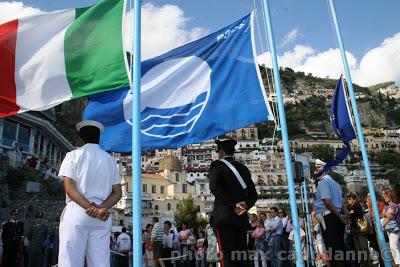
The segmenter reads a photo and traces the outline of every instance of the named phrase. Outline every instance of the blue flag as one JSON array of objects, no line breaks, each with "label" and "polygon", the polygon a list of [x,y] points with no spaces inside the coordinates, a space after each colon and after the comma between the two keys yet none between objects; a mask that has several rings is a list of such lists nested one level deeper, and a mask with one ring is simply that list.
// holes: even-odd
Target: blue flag
[{"label": "blue flag", "polygon": [[[269,106],[256,59],[253,26],[253,15],[249,14],[236,22],[214,33],[162,55],[142,62],[141,95],[141,139],[143,151],[166,148],[178,148],[188,144],[201,142],[253,123],[264,122],[274,119]],[[104,150],[118,152],[130,152],[132,135],[131,131],[132,95],[128,87],[91,96],[84,114],[84,119],[91,119],[99,121],[106,127],[101,137],[100,144]]]},{"label": "blue flag", "polygon": [[341,76],[336,86],[332,100],[330,112],[330,116],[331,124],[333,130],[337,136],[341,138],[345,146],[332,162],[327,163],[324,167],[315,177],[317,177],[323,173],[328,171],[342,162],[346,158],[349,153],[351,149],[350,145],[350,141],[356,138],[356,134],[353,125],[350,112],[347,101],[346,93],[344,88],[342,76]]}]

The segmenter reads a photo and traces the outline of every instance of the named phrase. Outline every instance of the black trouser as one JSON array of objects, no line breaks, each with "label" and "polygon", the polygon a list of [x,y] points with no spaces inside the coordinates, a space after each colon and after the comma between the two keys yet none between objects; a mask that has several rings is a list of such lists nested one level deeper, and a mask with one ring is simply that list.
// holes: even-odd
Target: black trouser
[{"label": "black trouser", "polygon": [[117,254],[116,257],[117,266],[120,267],[129,267],[129,253],[127,252],[121,252],[120,253],[125,255],[121,255]]},{"label": "black trouser", "polygon": [[172,267],[172,263],[170,258],[172,257],[172,253],[173,249],[169,248],[163,248],[162,257],[164,259],[163,261],[166,267]]},{"label": "black trouser", "polygon": [[[331,262],[332,267],[342,266],[346,266],[344,236],[345,225],[341,221],[335,214],[331,213],[324,216],[325,226],[326,224],[326,230],[322,229],[322,233],[326,248],[330,254]],[[342,253],[339,258],[345,260],[335,260],[336,253]]]},{"label": "black trouser", "polygon": [[45,255],[43,250],[39,248],[40,249],[31,249],[29,250],[29,254],[28,267],[42,267],[44,264],[44,259]]},{"label": "black trouser", "polygon": [[1,266],[4,267],[15,267],[17,263],[17,255],[19,248],[19,242],[11,242],[13,243],[5,244],[4,243],[3,251],[2,262]]},{"label": "black trouser", "polygon": [[245,267],[250,266],[250,262],[248,253],[247,248],[247,238],[246,227],[242,226],[224,225],[217,228],[217,233],[218,245],[222,247],[223,257],[223,267]]}]

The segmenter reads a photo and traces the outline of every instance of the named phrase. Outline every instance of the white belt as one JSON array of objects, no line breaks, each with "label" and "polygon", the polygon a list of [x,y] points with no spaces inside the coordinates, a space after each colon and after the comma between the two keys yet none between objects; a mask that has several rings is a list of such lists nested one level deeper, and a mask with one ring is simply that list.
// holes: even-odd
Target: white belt
[{"label": "white belt", "polygon": [[[322,215],[325,216],[333,212],[329,211],[331,210],[327,210],[323,212]],[[341,209],[336,209],[340,212],[341,212]]]}]

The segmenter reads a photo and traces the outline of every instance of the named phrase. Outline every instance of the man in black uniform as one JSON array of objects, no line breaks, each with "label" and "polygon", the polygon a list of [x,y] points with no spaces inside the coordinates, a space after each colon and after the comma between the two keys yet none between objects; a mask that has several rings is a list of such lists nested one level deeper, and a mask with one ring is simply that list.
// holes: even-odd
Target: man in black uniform
[{"label": "man in black uniform", "polygon": [[11,219],[3,224],[2,232],[1,236],[3,244],[3,255],[2,266],[7,267],[13,267],[17,266],[17,255],[20,248],[22,236],[23,236],[23,223],[17,220],[18,210],[14,209],[10,212]]},{"label": "man in black uniform", "polygon": [[222,141],[218,140],[215,141],[218,146],[217,151],[219,155],[219,160],[212,162],[209,175],[210,183],[210,189],[215,197],[213,215],[217,238],[220,249],[223,253],[222,267],[240,266],[241,267],[250,266],[250,263],[247,251],[247,242],[246,233],[248,229],[249,223],[247,212],[255,203],[257,199],[257,193],[248,168],[244,165],[235,160],[233,156],[237,142],[232,139]]}]

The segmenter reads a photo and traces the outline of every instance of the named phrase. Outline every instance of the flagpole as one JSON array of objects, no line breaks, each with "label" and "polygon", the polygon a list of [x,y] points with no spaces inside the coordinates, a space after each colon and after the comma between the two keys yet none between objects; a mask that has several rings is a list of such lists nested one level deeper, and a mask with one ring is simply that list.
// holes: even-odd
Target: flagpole
[{"label": "flagpole", "polygon": [[315,266],[315,256],[313,246],[313,242],[311,228],[311,219],[308,202],[308,189],[307,182],[306,178],[303,183],[302,188],[303,186],[303,194],[305,209],[305,217],[306,223],[305,227],[307,228],[307,235],[309,247],[309,253],[311,261],[311,266]]},{"label": "flagpole", "polygon": [[133,59],[131,70],[132,84],[131,88],[132,92],[132,209],[133,231],[133,267],[138,267],[142,266],[142,207],[141,184],[141,148],[140,105],[140,97],[141,61],[141,0],[134,0],[134,38],[132,51]]},{"label": "flagpole", "polygon": [[391,253],[386,243],[382,229],[378,207],[376,197],[375,190],[371,173],[369,165],[368,155],[366,150],[364,137],[363,135],[362,128],[353,87],[350,71],[348,64],[344,46],[339,25],[337,19],[336,12],[333,0],[328,0],[329,6],[331,13],[337,40],[340,49],[342,61],[345,70],[346,80],[349,92],[352,108],[354,115],[358,138],[363,159],[365,172],[367,177],[367,182],[372,204],[375,223],[379,241],[380,242],[382,255],[385,267],[391,267]]},{"label": "flagpole", "polygon": [[283,100],[281,87],[281,83],[275,47],[275,43],[274,38],[268,0],[263,0],[265,16],[265,21],[267,28],[268,41],[270,49],[272,61],[275,87],[278,106],[279,116],[285,160],[285,165],[287,176],[289,196],[292,220],[293,225],[295,246],[296,256],[296,266],[304,267],[304,262],[303,258],[300,234],[299,221],[296,198],[295,186],[294,181],[291,160],[291,156],[288,137],[284,105]]}]

